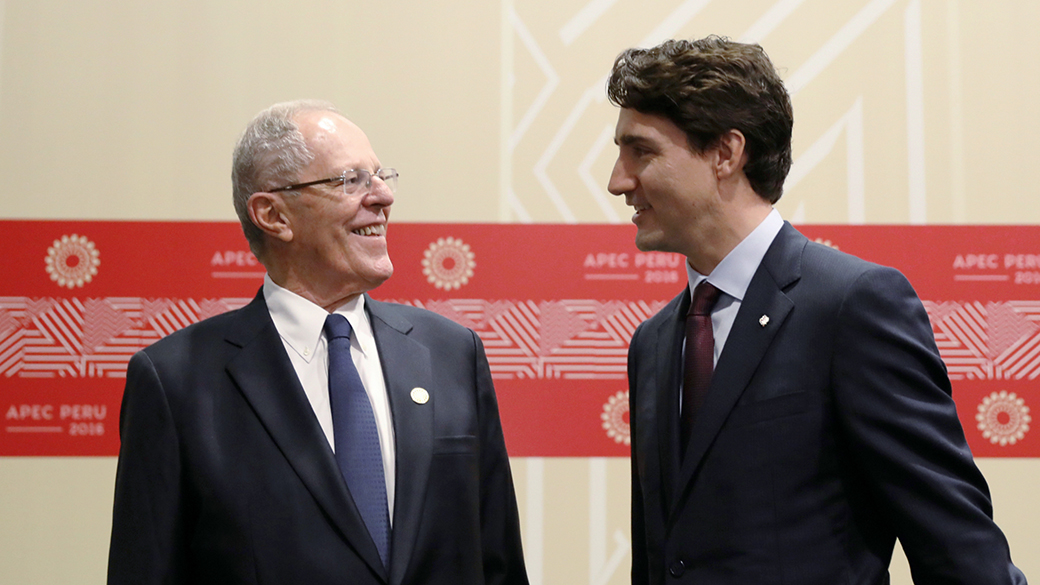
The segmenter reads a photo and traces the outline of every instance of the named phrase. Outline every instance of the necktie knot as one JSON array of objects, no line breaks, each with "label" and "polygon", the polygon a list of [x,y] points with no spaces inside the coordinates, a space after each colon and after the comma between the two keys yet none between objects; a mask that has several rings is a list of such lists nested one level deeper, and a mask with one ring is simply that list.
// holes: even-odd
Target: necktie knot
[{"label": "necktie knot", "polygon": [[706,280],[704,280],[695,288],[690,308],[690,314],[695,315],[705,315],[709,314],[720,295],[720,291]]},{"label": "necktie knot", "polygon": [[352,328],[348,320],[343,315],[337,314],[329,314],[325,319],[324,329],[327,339],[341,338],[345,338],[349,341],[352,335]]}]

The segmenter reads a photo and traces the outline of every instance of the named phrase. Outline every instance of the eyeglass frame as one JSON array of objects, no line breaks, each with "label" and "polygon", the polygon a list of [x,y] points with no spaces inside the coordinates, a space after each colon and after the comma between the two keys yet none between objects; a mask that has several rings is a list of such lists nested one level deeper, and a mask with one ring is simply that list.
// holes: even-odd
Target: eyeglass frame
[{"label": "eyeglass frame", "polygon": [[[368,176],[363,193],[367,193],[371,191],[372,177],[378,178],[385,183],[392,193],[396,193],[396,184],[399,177],[399,172],[393,167],[377,169],[374,173],[364,169],[350,169],[345,171],[339,175],[334,177],[280,187],[268,190],[268,192],[277,192],[304,189],[306,187],[338,181],[344,181],[344,194],[351,195],[358,193],[346,193],[346,178],[349,173],[358,173],[359,178],[364,175]],[[379,175],[385,171],[393,173],[385,178]],[[393,185],[391,185],[388,179],[393,179]]]}]

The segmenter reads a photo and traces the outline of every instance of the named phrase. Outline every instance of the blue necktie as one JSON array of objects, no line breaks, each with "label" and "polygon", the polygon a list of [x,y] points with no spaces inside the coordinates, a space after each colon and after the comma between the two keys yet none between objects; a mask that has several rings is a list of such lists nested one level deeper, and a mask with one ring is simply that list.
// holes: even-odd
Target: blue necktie
[{"label": "blue necktie", "polygon": [[352,360],[350,349],[351,326],[344,316],[331,313],[326,319],[324,329],[328,344],[329,366],[329,391],[334,433],[335,457],[357,508],[362,517],[375,544],[384,566],[387,566],[390,543],[390,530],[385,479],[377,426],[369,398]]}]

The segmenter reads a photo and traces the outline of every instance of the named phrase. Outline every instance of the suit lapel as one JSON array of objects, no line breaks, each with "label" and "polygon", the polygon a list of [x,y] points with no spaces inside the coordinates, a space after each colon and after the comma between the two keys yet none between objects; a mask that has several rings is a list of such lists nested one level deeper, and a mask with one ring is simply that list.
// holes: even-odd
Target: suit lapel
[{"label": "suit lapel", "polygon": [[689,291],[687,287],[681,294],[671,301],[661,314],[663,318],[657,330],[651,337],[655,346],[651,348],[651,354],[656,357],[653,373],[662,377],[642,387],[661,390],[652,392],[655,410],[653,416],[642,419],[656,421],[656,437],[658,446],[652,449],[654,456],[649,460],[659,462],[663,511],[666,515],[675,497],[681,462],[679,456],[679,390],[682,371],[682,346],[685,329],[685,314],[688,310],[690,302]]},{"label": "suit lapel", "polygon": [[[436,389],[428,387],[433,377],[429,349],[408,336],[413,326],[402,317],[394,305],[366,299],[366,306],[370,315],[392,411],[396,451],[396,484],[390,567],[390,584],[400,583],[404,576],[415,545],[423,512],[432,456],[434,405],[430,403],[436,400]],[[418,387],[428,390],[430,402],[420,404],[412,399],[411,391]]]},{"label": "suit lapel", "polygon": [[[678,497],[672,499],[674,512],[688,490],[707,452],[746,388],[759,364],[794,306],[783,290],[800,278],[800,257],[807,240],[786,222],[764,257],[751,282],[740,307],[713,375],[709,392],[697,416],[680,474]],[[768,316],[768,322],[763,327],[761,317]]]},{"label": "suit lapel", "polygon": [[242,349],[228,364],[227,370],[276,444],[312,495],[351,547],[369,564],[373,571],[385,578],[386,573],[374,544],[350,496],[331,450],[297,377],[272,320],[261,291],[253,301],[242,310],[236,326],[227,337],[228,342]]}]

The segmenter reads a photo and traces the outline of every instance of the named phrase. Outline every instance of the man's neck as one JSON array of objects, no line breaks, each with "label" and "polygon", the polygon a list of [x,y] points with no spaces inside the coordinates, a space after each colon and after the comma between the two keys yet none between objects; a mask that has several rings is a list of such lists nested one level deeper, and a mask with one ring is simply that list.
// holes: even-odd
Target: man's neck
[{"label": "man's neck", "polygon": [[711,233],[702,235],[701,242],[694,244],[686,255],[688,263],[700,274],[707,275],[738,245],[759,226],[772,210],[772,205],[754,194],[755,199],[730,208],[722,218]]},{"label": "man's neck", "polygon": [[338,308],[360,296],[364,291],[351,290],[344,287],[320,287],[302,278],[293,270],[280,269],[279,263],[271,263],[267,268],[268,274],[273,282],[279,286],[323,308],[331,314]]}]

